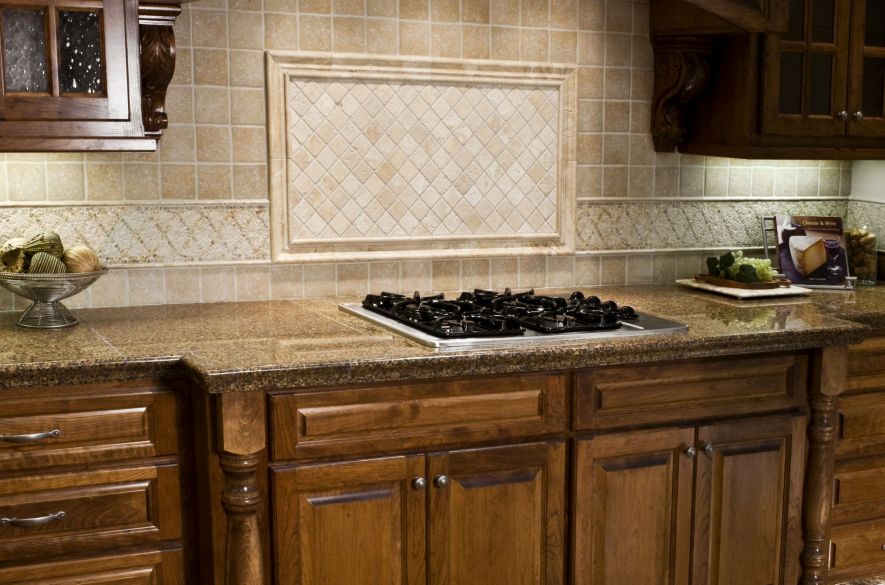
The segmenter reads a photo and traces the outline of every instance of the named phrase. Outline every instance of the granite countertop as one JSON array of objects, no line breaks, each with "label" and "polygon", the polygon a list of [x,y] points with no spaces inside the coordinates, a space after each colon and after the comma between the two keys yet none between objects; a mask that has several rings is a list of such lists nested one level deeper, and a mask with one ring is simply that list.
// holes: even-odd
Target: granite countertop
[{"label": "granite countertop", "polygon": [[859,342],[874,329],[885,332],[885,286],[851,292],[815,292],[811,297],[742,301],[671,286],[652,285],[596,288],[597,296],[615,299],[642,311],[686,323],[690,331],[667,335],[577,342],[549,341],[528,345],[445,351],[424,347],[336,309],[339,303],[358,299],[322,299],[77,310],[82,325],[64,330],[34,331],[15,327],[18,312],[0,312],[0,388],[187,375],[211,392],[300,387],[588,367],[720,355],[799,349]]}]

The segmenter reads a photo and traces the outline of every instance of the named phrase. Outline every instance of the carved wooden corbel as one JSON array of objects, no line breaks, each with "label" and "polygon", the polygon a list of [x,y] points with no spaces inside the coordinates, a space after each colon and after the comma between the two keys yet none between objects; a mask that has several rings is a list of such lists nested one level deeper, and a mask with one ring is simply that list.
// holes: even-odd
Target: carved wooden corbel
[{"label": "carved wooden corbel", "polygon": [[710,78],[710,58],[716,38],[701,36],[653,36],[652,41],[654,52],[654,93],[652,115],[652,134],[656,152],[672,152],[683,142],[687,131],[685,124],[685,113],[694,99],[701,95],[708,85]]},{"label": "carved wooden corbel", "polygon": [[168,125],[168,117],[165,110],[166,92],[174,74],[176,50],[173,26],[177,17],[181,11],[181,7],[177,5],[161,4],[139,4],[140,43],[140,58],[143,124],[146,135],[160,137]]}]

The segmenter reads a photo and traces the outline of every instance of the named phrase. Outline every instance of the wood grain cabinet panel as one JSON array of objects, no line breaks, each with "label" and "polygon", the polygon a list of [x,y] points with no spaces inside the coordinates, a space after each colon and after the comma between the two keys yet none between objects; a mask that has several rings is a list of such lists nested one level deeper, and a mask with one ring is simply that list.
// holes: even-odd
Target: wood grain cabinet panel
[{"label": "wood grain cabinet panel", "polygon": [[803,404],[807,390],[808,359],[805,355],[784,354],[778,355],[705,360],[688,363],[657,364],[644,367],[628,366],[605,368],[575,374],[575,428],[581,430],[605,429],[672,421],[687,421],[709,417],[759,413],[798,408]]},{"label": "wood grain cabinet panel", "polygon": [[875,337],[866,340],[860,344],[849,346],[848,373],[848,383],[845,395],[873,391],[885,391],[885,337]]},{"label": "wood grain cabinet panel", "polygon": [[695,443],[695,429],[682,428],[608,435],[578,441],[575,456],[575,484],[573,572],[575,585],[622,585],[628,583],[651,585],[689,585],[689,552],[691,532],[693,461],[684,451]]},{"label": "wood grain cabinet panel", "polygon": [[837,426],[838,438],[836,448],[837,456],[843,457],[859,455],[885,453],[885,401],[882,394],[874,393],[869,394],[841,397],[838,406],[838,422]]},{"label": "wood grain cabinet panel", "polygon": [[175,454],[178,448],[177,399],[174,392],[152,384],[138,383],[122,383],[97,386],[70,387],[62,391],[56,389],[5,392],[3,413],[0,417],[0,470],[17,470],[70,465],[95,464],[121,460]]},{"label": "wood grain cabinet panel", "polygon": [[[879,519],[873,521],[837,526],[832,529],[830,553],[830,566],[833,571],[842,571],[862,567],[866,565],[877,565],[880,570],[885,564],[885,520]],[[870,575],[877,574],[875,570],[869,570]]]},{"label": "wood grain cabinet panel", "polygon": [[178,468],[174,465],[150,467],[139,467],[50,475],[34,475],[0,480],[0,562],[64,554],[90,552],[120,546],[128,546],[181,538],[181,528]]},{"label": "wood grain cabinet panel", "polygon": [[134,552],[125,555],[93,557],[77,560],[67,560],[25,565],[8,568],[0,568],[0,583],[7,585],[185,585],[183,569],[183,553],[181,549]]},{"label": "wood grain cabinet panel", "polygon": [[885,456],[873,456],[875,457],[854,458],[837,461],[836,465],[833,495],[833,523],[838,524],[868,520],[872,518],[885,517]]},{"label": "wood grain cabinet panel", "polygon": [[567,427],[565,377],[561,375],[524,375],[504,378],[473,379],[438,383],[417,383],[394,386],[325,392],[272,395],[270,401],[272,459],[279,460],[362,453],[380,453],[447,444],[565,432]]}]

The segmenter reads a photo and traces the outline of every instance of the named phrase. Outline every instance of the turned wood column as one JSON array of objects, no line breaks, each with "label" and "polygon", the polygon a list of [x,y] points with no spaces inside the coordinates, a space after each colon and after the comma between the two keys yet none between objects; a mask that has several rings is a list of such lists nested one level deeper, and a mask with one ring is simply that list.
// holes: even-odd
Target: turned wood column
[{"label": "turned wood column", "polygon": [[838,395],[846,388],[848,346],[838,346],[821,349],[810,399],[811,419],[808,429],[809,454],[805,477],[803,500],[803,532],[804,546],[801,559],[802,567],[801,585],[826,585],[828,567],[830,522],[833,492],[837,407]]},{"label": "turned wood column", "polygon": [[264,395],[260,393],[244,393],[221,394],[218,402],[219,460],[224,476],[222,504],[226,514],[225,572],[224,585],[265,585],[264,557],[258,519],[262,498],[258,485],[256,473],[266,444],[265,413]]}]

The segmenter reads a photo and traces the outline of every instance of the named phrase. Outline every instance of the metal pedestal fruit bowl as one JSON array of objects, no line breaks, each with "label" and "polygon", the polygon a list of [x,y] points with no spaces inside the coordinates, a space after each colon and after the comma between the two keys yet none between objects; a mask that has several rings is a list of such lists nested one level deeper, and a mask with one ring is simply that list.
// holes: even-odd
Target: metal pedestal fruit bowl
[{"label": "metal pedestal fruit bowl", "polygon": [[68,327],[78,324],[78,320],[60,301],[85,290],[99,278],[109,271],[104,266],[101,270],[93,272],[54,274],[36,274],[0,273],[0,286],[33,302],[23,313],[17,323],[20,327],[43,329],[50,329]]}]

